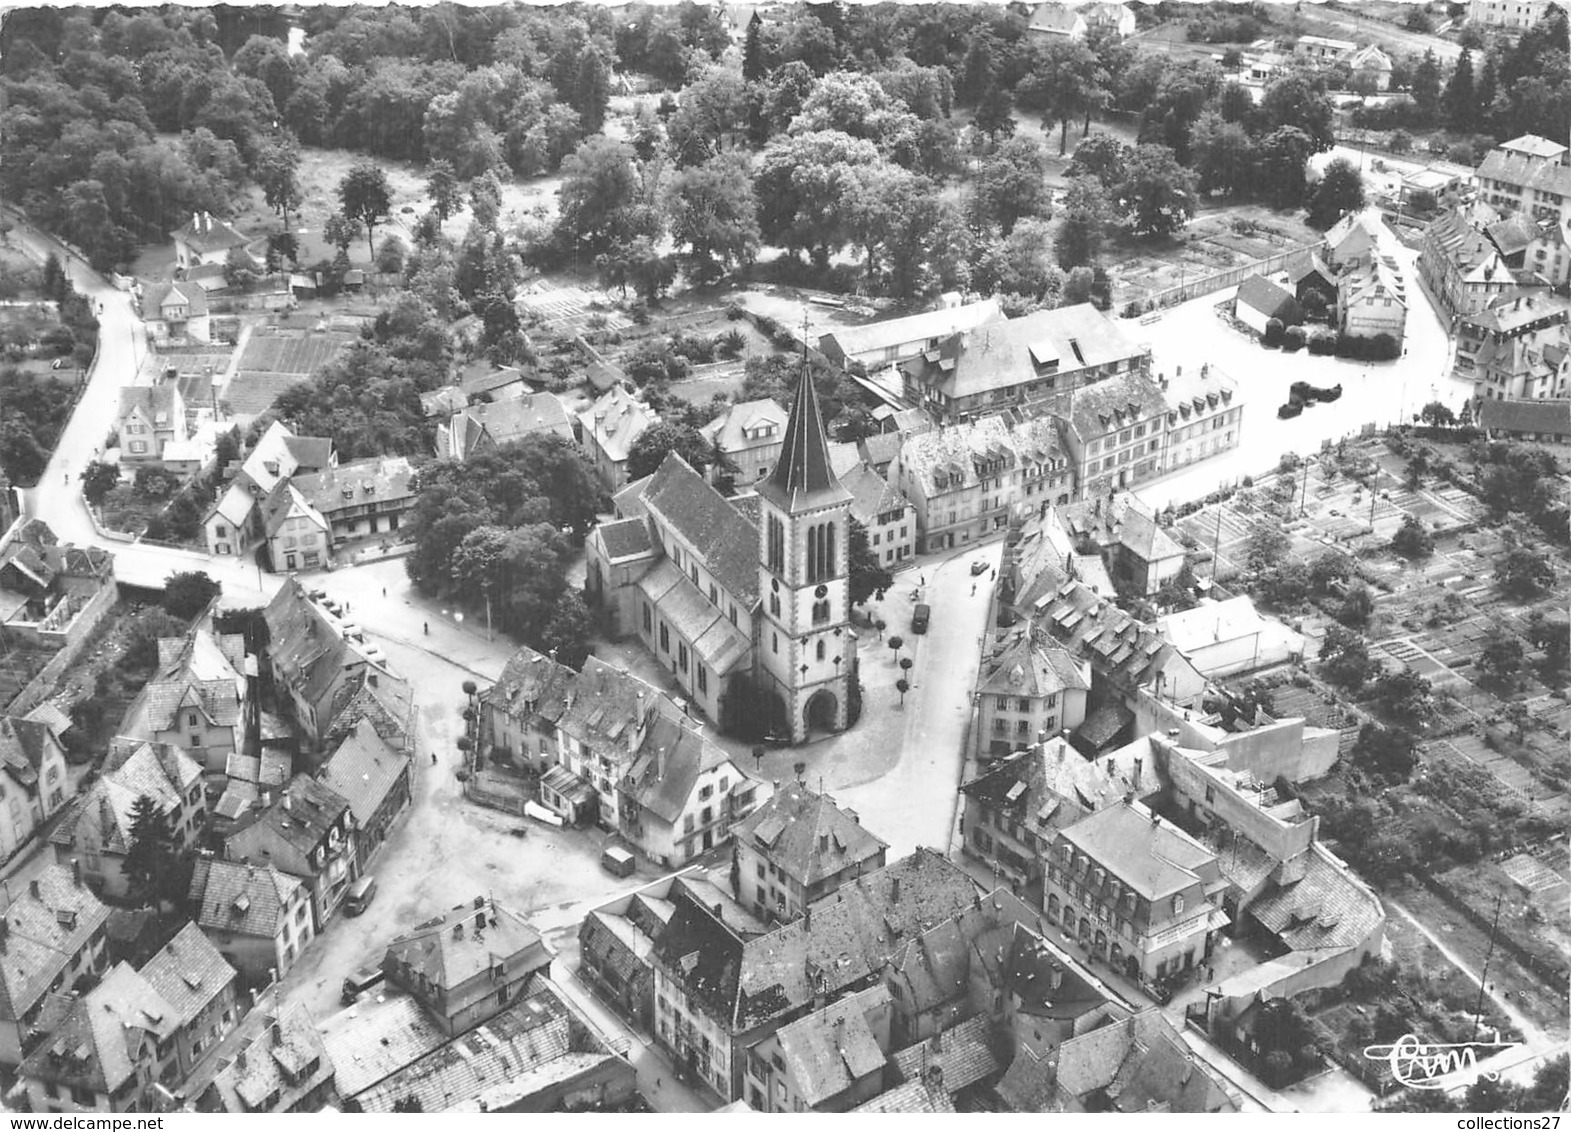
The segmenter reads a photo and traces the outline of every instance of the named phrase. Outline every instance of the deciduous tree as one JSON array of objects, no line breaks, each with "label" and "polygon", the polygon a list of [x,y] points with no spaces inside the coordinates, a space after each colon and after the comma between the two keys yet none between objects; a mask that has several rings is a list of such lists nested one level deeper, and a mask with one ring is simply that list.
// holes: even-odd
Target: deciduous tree
[{"label": "deciduous tree", "polygon": [[352,167],[338,185],[338,193],[343,215],[351,220],[363,223],[366,227],[369,253],[374,255],[374,231],[376,224],[391,214],[391,193],[385,172],[378,166],[370,162],[361,162]]}]

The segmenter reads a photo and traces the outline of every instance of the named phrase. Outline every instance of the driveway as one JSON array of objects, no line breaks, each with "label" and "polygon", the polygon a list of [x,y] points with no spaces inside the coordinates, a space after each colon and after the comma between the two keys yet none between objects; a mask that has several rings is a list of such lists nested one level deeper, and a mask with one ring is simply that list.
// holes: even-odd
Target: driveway
[{"label": "driveway", "polygon": [[[1312,454],[1326,442],[1357,434],[1366,423],[1382,428],[1413,417],[1428,401],[1438,400],[1458,411],[1471,392],[1470,384],[1451,379],[1451,343],[1446,327],[1416,279],[1416,252],[1403,246],[1370,210],[1379,232],[1382,253],[1394,257],[1403,270],[1409,304],[1404,357],[1390,362],[1374,363],[1266,349],[1217,315],[1215,307],[1233,296],[1234,287],[1167,309],[1154,323],[1123,322],[1121,330],[1152,347],[1154,373],[1171,373],[1176,365],[1188,370],[1209,362],[1233,379],[1243,406],[1240,444],[1236,449],[1133,489],[1147,503],[1158,508],[1198,499],[1224,485],[1274,469],[1284,453]],[[1343,385],[1343,396],[1338,402],[1307,407],[1298,418],[1278,420],[1277,407],[1288,400],[1290,384],[1300,380],[1324,387]]]}]

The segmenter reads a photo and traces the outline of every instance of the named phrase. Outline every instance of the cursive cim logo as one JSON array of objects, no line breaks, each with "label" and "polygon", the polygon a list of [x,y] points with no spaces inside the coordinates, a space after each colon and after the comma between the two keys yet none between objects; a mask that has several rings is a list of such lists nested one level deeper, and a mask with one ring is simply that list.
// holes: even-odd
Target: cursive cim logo
[{"label": "cursive cim logo", "polygon": [[[1439,1089],[1445,1087],[1439,1078],[1476,1067],[1478,1050],[1488,1052],[1514,1048],[1517,1044],[1495,1040],[1453,1044],[1430,1044],[1422,1042],[1413,1033],[1405,1034],[1389,1045],[1372,1045],[1363,1050],[1365,1058],[1371,1061],[1387,1063],[1396,1082],[1407,1087],[1419,1089]],[[1493,1081],[1496,1073],[1484,1071],[1478,1075]]]}]

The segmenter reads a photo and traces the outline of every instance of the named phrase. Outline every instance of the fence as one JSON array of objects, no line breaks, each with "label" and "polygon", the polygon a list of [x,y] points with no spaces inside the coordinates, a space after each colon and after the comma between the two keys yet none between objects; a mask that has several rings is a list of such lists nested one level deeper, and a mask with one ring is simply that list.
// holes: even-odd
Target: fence
[{"label": "fence", "polygon": [[1422,869],[1414,869],[1413,875],[1423,886],[1480,930],[1492,934],[1497,944],[1556,993],[1562,993],[1565,987],[1567,971],[1565,965],[1555,965],[1531,953],[1508,934],[1496,929],[1490,918],[1460,897],[1441,881]]},{"label": "fence", "polygon": [[1145,300],[1153,310],[1236,285],[1251,275],[1275,272],[1284,267],[1289,259],[1303,252],[1317,252],[1323,248],[1324,240],[1301,245],[1237,266],[1187,280],[1179,285],[1148,293]]}]

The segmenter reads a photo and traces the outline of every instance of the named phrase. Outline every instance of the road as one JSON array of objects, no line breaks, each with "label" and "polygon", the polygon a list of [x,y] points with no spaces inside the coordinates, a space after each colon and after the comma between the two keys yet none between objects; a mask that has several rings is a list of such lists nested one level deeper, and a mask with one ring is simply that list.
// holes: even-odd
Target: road
[{"label": "road", "polygon": [[[1471,392],[1471,385],[1450,378],[1450,343],[1447,328],[1416,279],[1416,252],[1403,246],[1370,210],[1380,235],[1382,252],[1395,258],[1403,270],[1409,304],[1404,357],[1391,362],[1375,363],[1267,349],[1217,316],[1216,305],[1232,297],[1234,287],[1169,308],[1153,323],[1125,322],[1120,329],[1152,347],[1154,372],[1172,372],[1173,366],[1195,367],[1208,362],[1235,380],[1243,406],[1240,447],[1134,489],[1141,499],[1158,509],[1200,498],[1224,485],[1274,469],[1285,452],[1307,455],[1318,451],[1322,443],[1355,434],[1367,422],[1383,427],[1410,418],[1429,401],[1438,400],[1458,411]],[[1307,407],[1299,417],[1283,421],[1276,416],[1277,407],[1288,400],[1290,384],[1302,380],[1318,386],[1343,385],[1343,397],[1335,403]]]}]

